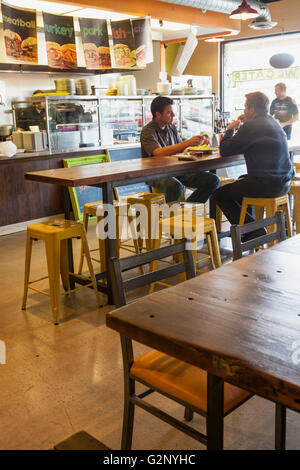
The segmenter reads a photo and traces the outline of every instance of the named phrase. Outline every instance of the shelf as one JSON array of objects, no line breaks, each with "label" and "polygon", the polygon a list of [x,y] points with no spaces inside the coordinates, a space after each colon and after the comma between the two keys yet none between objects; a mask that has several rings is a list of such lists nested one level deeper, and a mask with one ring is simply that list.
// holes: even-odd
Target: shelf
[{"label": "shelf", "polygon": [[0,63],[0,72],[9,72],[32,73],[58,73],[56,74],[65,73],[83,74],[86,75],[95,75],[111,73],[120,73],[124,72],[144,70],[144,69],[133,68],[131,69],[119,69],[95,70],[89,70],[84,67],[79,67],[75,69],[60,69],[52,68],[46,65],[32,65],[24,64],[4,63]]}]

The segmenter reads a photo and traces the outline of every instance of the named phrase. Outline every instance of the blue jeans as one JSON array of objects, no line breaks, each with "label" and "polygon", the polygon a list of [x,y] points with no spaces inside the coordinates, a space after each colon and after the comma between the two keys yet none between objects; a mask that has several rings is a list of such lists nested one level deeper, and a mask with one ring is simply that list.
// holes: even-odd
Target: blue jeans
[{"label": "blue jeans", "polygon": [[181,199],[184,187],[195,189],[193,193],[188,197],[187,202],[205,203],[215,190],[216,191],[220,185],[220,180],[214,173],[199,170],[186,175],[175,177],[161,179],[152,181],[148,179],[147,183],[152,186],[165,193],[166,202],[180,201]]}]

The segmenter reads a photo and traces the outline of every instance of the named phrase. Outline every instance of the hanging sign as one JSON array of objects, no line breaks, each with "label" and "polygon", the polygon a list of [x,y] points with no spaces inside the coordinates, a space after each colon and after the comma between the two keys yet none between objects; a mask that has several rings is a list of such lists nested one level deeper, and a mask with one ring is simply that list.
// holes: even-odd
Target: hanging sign
[{"label": "hanging sign", "polygon": [[86,67],[88,69],[111,69],[111,61],[107,23],[105,19],[97,19],[79,18],[80,29],[84,52]]},{"label": "hanging sign", "polygon": [[73,17],[55,15],[43,12],[44,29],[45,35],[46,45],[48,64],[50,67],[62,69],[73,69],[77,68],[77,57],[75,41],[75,35]]},{"label": "hanging sign", "polygon": [[198,41],[193,31],[190,31],[187,40],[185,44],[177,65],[177,69],[180,74],[182,74],[186,67],[196,47],[197,47]]},{"label": "hanging sign", "polygon": [[145,67],[147,63],[153,62],[153,54],[152,35],[151,28],[150,17],[146,17],[144,18],[132,19],[132,26],[134,37],[136,53],[136,62],[138,67]]},{"label": "hanging sign", "polygon": [[118,21],[111,21],[111,25],[114,48],[114,52],[115,66],[118,68],[130,68],[136,65],[136,58],[135,45],[131,23],[130,19],[126,20]]},{"label": "hanging sign", "polygon": [[10,58],[19,61],[27,61],[33,63],[38,63],[38,58],[37,40],[36,11],[34,10],[16,8],[2,2],[1,5],[6,55]]}]

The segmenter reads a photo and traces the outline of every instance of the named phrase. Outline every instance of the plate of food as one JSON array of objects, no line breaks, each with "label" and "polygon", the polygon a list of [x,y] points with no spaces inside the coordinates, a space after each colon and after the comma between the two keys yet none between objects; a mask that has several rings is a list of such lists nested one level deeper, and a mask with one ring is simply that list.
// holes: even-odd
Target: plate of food
[{"label": "plate of food", "polygon": [[198,155],[203,154],[211,154],[218,151],[218,148],[214,147],[211,147],[205,144],[204,145],[192,147],[187,147],[184,152],[186,153]]}]

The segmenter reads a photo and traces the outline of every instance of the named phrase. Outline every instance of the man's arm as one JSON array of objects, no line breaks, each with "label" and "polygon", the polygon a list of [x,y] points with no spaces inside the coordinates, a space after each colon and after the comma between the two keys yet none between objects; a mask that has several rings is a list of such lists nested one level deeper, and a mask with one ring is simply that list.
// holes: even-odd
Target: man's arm
[{"label": "man's arm", "polygon": [[[243,154],[248,145],[249,139],[249,133],[247,129],[247,123],[240,127],[241,123],[243,119],[243,116],[240,116],[238,120],[235,121],[229,125],[223,138],[220,144],[220,153],[222,157],[226,157],[239,154]],[[239,129],[235,135],[233,135],[234,132],[238,127]]]},{"label": "man's arm", "polygon": [[157,147],[152,153],[153,156],[168,156],[183,152],[187,147],[199,146],[208,142],[206,138],[202,136],[195,136],[187,140],[171,146],[161,147]]}]

